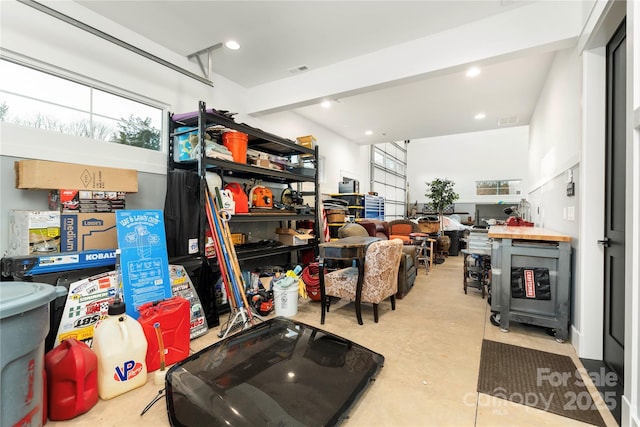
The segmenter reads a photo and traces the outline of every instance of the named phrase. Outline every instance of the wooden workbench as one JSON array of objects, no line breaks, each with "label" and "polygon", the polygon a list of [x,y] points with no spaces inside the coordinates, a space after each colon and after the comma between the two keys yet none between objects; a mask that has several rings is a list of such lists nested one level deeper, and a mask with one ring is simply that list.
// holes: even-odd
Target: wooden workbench
[{"label": "wooden workbench", "polygon": [[503,239],[506,238],[510,239],[533,240],[548,241],[567,242],[571,242],[571,237],[557,232],[538,227],[506,226],[493,226],[489,228],[488,235],[489,238]]}]

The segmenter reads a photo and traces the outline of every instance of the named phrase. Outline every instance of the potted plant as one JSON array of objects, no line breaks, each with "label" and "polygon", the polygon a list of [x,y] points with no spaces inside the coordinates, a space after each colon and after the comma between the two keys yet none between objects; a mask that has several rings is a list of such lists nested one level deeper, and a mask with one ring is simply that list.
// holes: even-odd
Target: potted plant
[{"label": "potted plant", "polygon": [[430,182],[426,182],[427,188],[425,195],[431,201],[430,206],[434,211],[438,213],[440,222],[439,229],[438,245],[440,253],[448,251],[450,245],[450,241],[449,237],[444,235],[444,209],[454,203],[459,198],[459,194],[454,191],[454,187],[455,183],[452,180],[436,178]]}]

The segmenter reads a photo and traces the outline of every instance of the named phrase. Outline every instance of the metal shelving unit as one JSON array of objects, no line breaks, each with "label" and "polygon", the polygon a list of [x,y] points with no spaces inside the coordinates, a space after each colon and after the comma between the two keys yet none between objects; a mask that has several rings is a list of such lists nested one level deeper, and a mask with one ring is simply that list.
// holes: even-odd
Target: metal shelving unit
[{"label": "metal shelving unit", "polygon": [[[200,182],[199,197],[200,205],[204,207],[207,171],[215,172],[224,179],[247,179],[256,178],[268,183],[287,184],[313,183],[313,191],[301,192],[303,196],[314,196],[314,213],[302,213],[290,211],[240,214],[233,215],[229,223],[232,229],[239,224],[259,222],[280,222],[281,226],[288,226],[290,221],[309,220],[314,221],[314,235],[318,236],[319,215],[317,169],[318,148],[308,148],[292,141],[245,124],[235,122],[233,118],[215,110],[206,108],[205,102],[201,101],[197,112],[191,115],[169,115],[169,132],[168,171],[179,169],[193,172],[198,175]],[[205,156],[206,148],[205,132],[212,126],[223,127],[248,134],[248,148],[265,153],[287,158],[290,162],[291,167],[281,171]],[[301,246],[270,246],[263,249],[255,249],[245,252],[238,250],[238,261],[252,260],[275,255],[313,249],[317,252],[317,238],[309,244]],[[186,161],[175,161],[177,137],[197,131],[199,145],[197,158]],[[205,235],[200,235],[198,241],[199,254],[204,255]],[[201,230],[205,230],[207,224],[206,215],[201,211],[199,218]]]}]

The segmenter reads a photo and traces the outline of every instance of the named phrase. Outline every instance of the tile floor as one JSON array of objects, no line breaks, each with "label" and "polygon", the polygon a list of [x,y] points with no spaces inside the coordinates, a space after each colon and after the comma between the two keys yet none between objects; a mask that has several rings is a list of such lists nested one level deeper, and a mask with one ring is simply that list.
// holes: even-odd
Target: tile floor
[{"label": "tile floor", "polygon": [[[373,323],[373,313],[370,305],[363,305],[363,326],[357,324],[353,304],[340,302],[331,306],[323,329],[354,341],[384,355],[385,364],[377,379],[351,412],[345,427],[364,426],[576,426],[585,424],[574,420],[488,396],[476,392],[482,339],[489,339],[570,356],[579,368],[582,364],[571,344],[557,342],[543,331],[532,326],[513,324],[509,333],[503,333],[489,322],[489,306],[478,290],[472,289],[465,295],[462,288],[462,256],[448,258],[444,264],[435,266],[427,276],[422,266],[412,291],[403,299],[397,301],[396,311],[391,311],[389,302],[381,303],[379,324]],[[141,425],[158,426],[169,425],[163,399],[141,418],[140,412],[159,390],[150,377],[147,385],[108,401],[101,401],[88,413],[67,422],[48,422],[48,426],[110,426]],[[318,327],[320,315],[319,303],[306,300],[299,303],[298,312],[294,319]],[[587,384],[608,426],[617,425],[592,384]],[[191,343],[192,350],[197,351],[218,340],[216,328]]]}]

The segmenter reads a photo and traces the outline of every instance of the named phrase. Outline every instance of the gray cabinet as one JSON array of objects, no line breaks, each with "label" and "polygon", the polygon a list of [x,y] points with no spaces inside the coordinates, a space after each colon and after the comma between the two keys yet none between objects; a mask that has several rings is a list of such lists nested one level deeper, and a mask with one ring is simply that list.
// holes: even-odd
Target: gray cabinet
[{"label": "gray cabinet", "polygon": [[500,314],[500,328],[504,331],[508,331],[512,321],[551,328],[555,330],[555,337],[559,342],[568,339],[570,308],[570,258],[571,254],[570,237],[535,227],[509,227],[499,226],[490,228],[488,236],[494,239],[492,246],[492,278],[491,301],[492,311]]}]

